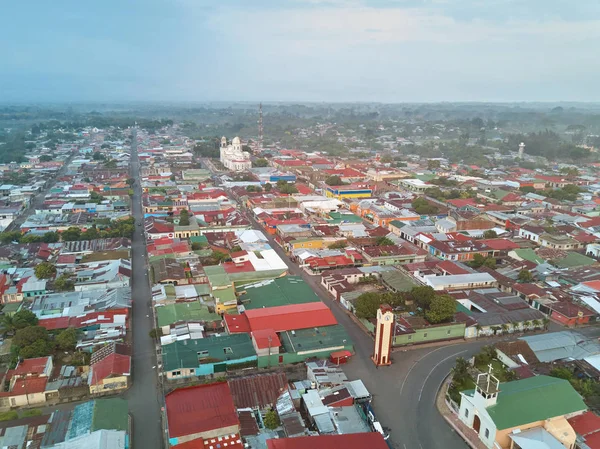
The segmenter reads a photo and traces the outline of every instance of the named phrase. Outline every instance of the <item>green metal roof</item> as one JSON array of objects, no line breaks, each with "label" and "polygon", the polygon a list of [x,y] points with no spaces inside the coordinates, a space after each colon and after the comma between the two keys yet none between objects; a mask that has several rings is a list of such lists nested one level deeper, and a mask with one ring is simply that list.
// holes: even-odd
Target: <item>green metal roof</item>
[{"label": "green metal roof", "polygon": [[204,235],[199,235],[197,236],[191,236],[189,239],[191,243],[198,243],[206,245],[209,245],[207,237]]},{"label": "green metal roof", "polygon": [[306,351],[314,351],[323,350],[333,347],[351,347],[353,343],[343,326],[339,325],[325,327],[295,330],[293,334],[290,332],[281,333],[281,342],[287,353],[294,353]]},{"label": "green metal roof", "polygon": [[286,276],[280,278],[254,283],[245,286],[239,289],[246,292],[240,297],[246,309],[253,309],[293,304],[300,304],[321,301],[311,288],[301,277],[295,276]]},{"label": "green metal roof", "polygon": [[[244,333],[235,334],[191,340],[177,341],[162,347],[162,358],[165,371],[171,371],[180,368],[196,368],[202,363],[202,358],[214,361],[237,360],[256,355],[250,336]],[[208,352],[201,355],[197,354],[202,351]]]},{"label": "green metal roof", "polygon": [[109,398],[107,399],[99,399],[95,400],[91,431],[94,431],[102,429],[128,431],[128,404],[126,400],[118,398]]},{"label": "green metal roof", "polygon": [[212,291],[212,295],[222,303],[225,303],[231,301],[235,301],[236,299],[235,291],[234,287],[230,286],[230,287],[223,289],[214,290]]},{"label": "green metal roof", "polygon": [[536,254],[534,250],[530,249],[518,249],[514,251],[516,255],[522,259],[533,262],[539,264],[541,264],[545,262],[545,260]]},{"label": "green metal roof", "polygon": [[4,314],[12,314],[18,312],[22,305],[22,302],[10,302],[12,303],[7,303],[3,308],[2,310]]},{"label": "green metal roof", "polygon": [[386,271],[381,273],[382,280],[393,289],[400,292],[406,291],[410,291],[414,287],[420,285],[409,276],[398,270],[392,271]]},{"label": "green metal roof", "polygon": [[574,252],[569,252],[567,256],[557,261],[556,265],[561,268],[570,268],[575,267],[592,265],[596,262],[595,260],[582,254]]},{"label": "green metal roof", "polygon": [[218,314],[209,312],[207,307],[196,300],[191,302],[185,302],[156,307],[156,312],[158,323],[160,327],[169,325],[181,321],[216,321],[221,318]]},{"label": "green metal roof", "polygon": [[406,226],[406,222],[401,221],[397,220],[394,220],[389,223],[389,224],[397,228],[402,228],[402,227]]},{"label": "green metal roof", "polygon": [[212,266],[205,266],[204,271],[208,279],[210,284],[213,288],[218,287],[226,287],[232,284],[232,282],[229,276],[221,265],[216,265]]},{"label": "green metal roof", "polygon": [[463,305],[457,301],[456,302],[456,312],[462,312],[469,316],[473,316],[473,312]]},{"label": "green metal roof", "polygon": [[548,376],[541,375],[525,379],[501,384],[496,404],[486,409],[499,430],[507,429],[588,409],[580,396],[568,381]]},{"label": "green metal roof", "polygon": [[327,224],[355,223],[359,223],[362,222],[362,218],[354,214],[350,213],[330,212],[329,215],[330,219],[326,221],[329,223]]}]

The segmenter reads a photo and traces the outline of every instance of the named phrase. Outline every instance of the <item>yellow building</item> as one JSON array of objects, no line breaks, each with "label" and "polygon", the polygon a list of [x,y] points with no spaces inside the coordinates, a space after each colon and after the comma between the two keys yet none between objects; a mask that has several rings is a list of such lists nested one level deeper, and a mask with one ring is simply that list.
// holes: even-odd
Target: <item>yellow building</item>
[{"label": "yellow building", "polygon": [[373,196],[373,190],[369,186],[345,185],[340,186],[328,186],[325,190],[325,195],[330,198],[335,198],[339,200],[354,198],[368,198]]}]

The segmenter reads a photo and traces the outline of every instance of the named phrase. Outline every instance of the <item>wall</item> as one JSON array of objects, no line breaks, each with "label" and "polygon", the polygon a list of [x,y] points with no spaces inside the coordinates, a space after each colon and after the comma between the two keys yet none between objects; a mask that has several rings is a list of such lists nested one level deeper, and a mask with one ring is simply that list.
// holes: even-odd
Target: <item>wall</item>
[{"label": "wall", "polygon": [[97,385],[90,385],[90,394],[98,394],[109,393],[124,389],[126,389],[128,385],[128,376],[120,376],[102,380],[104,381]]},{"label": "wall", "polygon": [[578,317],[574,317],[570,318],[563,315],[556,311],[552,311],[551,318],[556,321],[565,326],[573,326],[581,324],[585,324],[589,322],[590,316]]},{"label": "wall", "polygon": [[416,329],[414,334],[408,334],[398,335],[394,337],[394,346],[398,346],[410,344],[416,344],[442,340],[446,340],[460,338],[464,338],[465,334],[465,323],[451,323],[447,325],[418,329]]}]

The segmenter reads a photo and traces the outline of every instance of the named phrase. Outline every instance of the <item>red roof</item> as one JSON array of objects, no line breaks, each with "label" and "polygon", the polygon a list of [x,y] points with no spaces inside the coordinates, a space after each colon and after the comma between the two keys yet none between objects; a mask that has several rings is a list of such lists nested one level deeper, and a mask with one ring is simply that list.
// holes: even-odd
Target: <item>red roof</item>
[{"label": "red roof", "polygon": [[437,267],[450,275],[455,275],[466,274],[470,273],[469,271],[459,266],[455,263],[451,261],[441,261],[441,262],[437,264]]},{"label": "red roof", "polygon": [[474,206],[478,203],[472,198],[460,199],[462,198],[457,198],[455,199],[450,199],[445,202],[448,204],[450,204],[454,206],[459,208],[464,207],[469,205]]},{"label": "red roof", "polygon": [[544,296],[547,292],[545,290],[535,284],[531,283],[517,283],[513,285],[513,289],[528,296],[533,295],[540,297]]},{"label": "red roof", "polygon": [[225,314],[224,319],[229,333],[249,333],[251,330],[249,322],[247,317],[245,314],[239,315],[233,315]]},{"label": "red roof", "polygon": [[337,322],[330,309],[323,302],[313,302],[311,303],[286,305],[261,309],[247,310],[245,314],[252,330],[253,331],[268,329],[272,329],[278,332],[318,327],[336,325]]},{"label": "red roof", "polygon": [[597,291],[600,291],[600,280],[594,280],[596,281],[592,281],[582,282],[582,285],[584,285],[589,288],[593,289]]},{"label": "red roof", "polygon": [[64,255],[59,255],[57,259],[57,264],[74,264],[76,261],[76,257],[78,257],[74,254],[62,254]]},{"label": "red roof", "polygon": [[114,375],[116,376],[129,375],[131,371],[131,357],[121,354],[113,353],[91,366],[92,374],[91,385],[96,385],[102,382],[104,379]]},{"label": "red roof", "polygon": [[480,241],[494,250],[509,250],[518,249],[519,245],[507,239],[497,238],[493,239],[487,239]]},{"label": "red roof", "polygon": [[266,349],[270,347],[273,348],[278,348],[281,344],[280,340],[276,332],[272,329],[263,329],[252,332],[252,335],[256,343],[257,349]]},{"label": "red roof", "polygon": [[221,264],[226,273],[233,273],[252,272],[256,271],[255,268],[250,261],[246,261],[242,262],[228,262]]},{"label": "red roof", "polygon": [[304,449],[308,448],[313,449],[389,449],[381,434],[377,432],[370,432],[366,433],[359,433],[335,435],[304,436],[302,437],[273,439],[267,440],[267,449]]},{"label": "red roof", "polygon": [[239,426],[239,421],[229,386],[225,381],[217,383],[176,389],[165,396],[169,434],[169,438],[178,438],[203,432],[214,431],[233,426]]},{"label": "red roof", "polygon": [[43,374],[45,368],[48,361],[49,357],[39,357],[37,358],[25,359],[18,364],[16,368],[12,371],[13,375],[39,375]]},{"label": "red roof", "polygon": [[28,378],[22,378],[16,380],[11,391],[8,395],[12,396],[24,394],[40,393],[45,391],[48,380],[48,377],[30,377]]},{"label": "red roof", "polygon": [[588,411],[582,414],[568,419],[569,424],[572,426],[576,433],[583,436],[600,431],[600,416],[597,415],[590,411]]}]

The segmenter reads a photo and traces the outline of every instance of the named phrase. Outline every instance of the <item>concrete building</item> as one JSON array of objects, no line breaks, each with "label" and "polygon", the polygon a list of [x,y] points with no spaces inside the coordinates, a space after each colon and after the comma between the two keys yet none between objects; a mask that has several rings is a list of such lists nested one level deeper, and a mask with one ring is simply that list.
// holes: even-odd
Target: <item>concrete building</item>
[{"label": "concrete building", "polygon": [[220,161],[227,169],[234,171],[242,171],[249,170],[252,166],[249,153],[243,151],[241,141],[239,137],[234,137],[230,145],[227,144],[227,139],[222,136],[220,151]]}]

